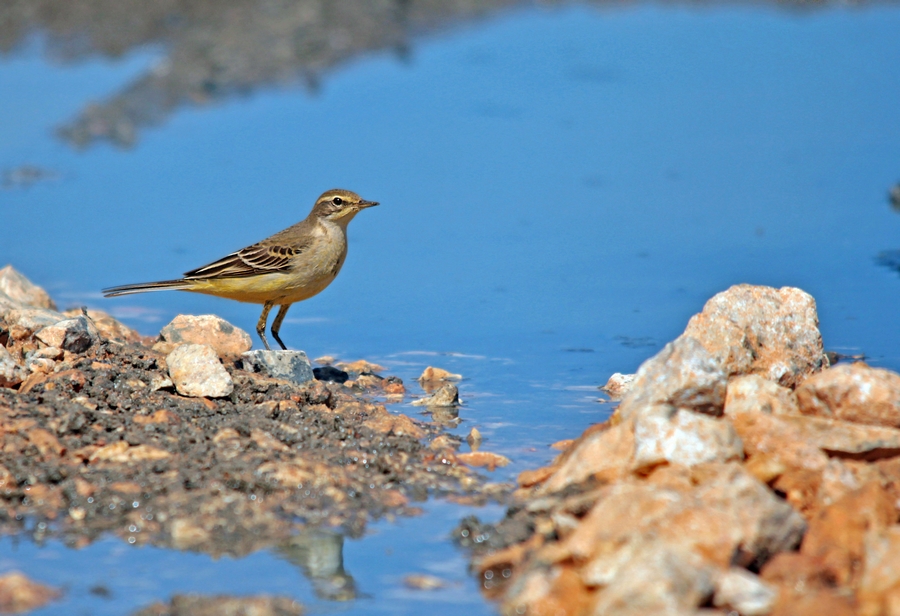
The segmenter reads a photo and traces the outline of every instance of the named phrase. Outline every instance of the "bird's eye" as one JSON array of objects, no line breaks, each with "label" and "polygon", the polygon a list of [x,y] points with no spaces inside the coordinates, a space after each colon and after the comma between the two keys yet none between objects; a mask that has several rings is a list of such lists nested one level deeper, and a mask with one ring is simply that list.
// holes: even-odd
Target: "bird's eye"
[{"label": "bird's eye", "polygon": [[343,199],[340,197],[334,197],[332,201],[334,205],[338,205],[338,206],[343,204]]}]

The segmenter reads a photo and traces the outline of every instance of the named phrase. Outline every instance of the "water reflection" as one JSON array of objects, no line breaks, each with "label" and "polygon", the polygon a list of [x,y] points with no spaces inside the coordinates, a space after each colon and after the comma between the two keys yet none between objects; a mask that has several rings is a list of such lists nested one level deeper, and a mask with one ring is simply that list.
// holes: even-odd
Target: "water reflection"
[{"label": "water reflection", "polygon": [[310,529],[301,532],[278,546],[275,551],[286,560],[299,568],[302,574],[311,582],[315,595],[321,599],[336,601],[347,601],[357,598],[356,584],[352,576],[344,570],[343,557],[343,548],[344,538],[341,534],[325,530]]},{"label": "water reflection", "polygon": [[[95,54],[116,58],[141,47],[156,45],[162,47],[165,55],[147,71],[108,99],[86,105],[81,112],[58,128],[58,135],[73,147],[84,148],[97,141],[108,141],[120,147],[130,147],[137,141],[140,129],[161,124],[179,107],[207,105],[223,99],[247,94],[258,88],[301,84],[314,93],[321,79],[337,67],[362,54],[385,50],[406,59],[415,36],[478,20],[502,10],[532,5],[526,0],[387,0],[363,3],[352,0],[226,0],[174,0],[154,2],[103,0],[16,0],[0,3],[0,52],[11,52],[34,33],[45,35],[51,56],[70,62]],[[480,109],[485,115],[505,117],[518,111],[494,106]],[[607,81],[612,77],[605,71],[578,74],[579,79]],[[829,3],[796,0],[776,5],[823,6]],[[546,5],[583,4],[578,2],[556,1]],[[604,0],[590,4],[611,4]]]}]

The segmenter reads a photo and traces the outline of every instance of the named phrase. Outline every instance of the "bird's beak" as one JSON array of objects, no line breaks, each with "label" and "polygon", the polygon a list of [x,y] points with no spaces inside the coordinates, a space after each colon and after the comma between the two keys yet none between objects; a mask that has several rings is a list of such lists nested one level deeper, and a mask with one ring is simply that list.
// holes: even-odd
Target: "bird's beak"
[{"label": "bird's beak", "polygon": [[379,202],[361,200],[358,204],[358,208],[361,210],[362,209],[379,205]]}]

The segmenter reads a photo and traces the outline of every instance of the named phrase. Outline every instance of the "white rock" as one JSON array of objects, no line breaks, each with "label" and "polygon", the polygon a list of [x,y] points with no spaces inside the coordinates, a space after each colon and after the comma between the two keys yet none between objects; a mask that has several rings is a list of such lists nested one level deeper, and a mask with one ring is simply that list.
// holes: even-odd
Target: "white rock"
[{"label": "white rock", "polygon": [[169,374],[179,394],[192,397],[222,397],[230,395],[233,390],[233,380],[221,363],[215,350],[210,345],[185,344],[177,347],[167,356],[166,361]]},{"label": "white rock", "polygon": [[9,264],[0,270],[0,298],[23,307],[34,307],[51,309],[55,310],[56,306],[47,293],[40,287],[34,284]]},{"label": "white rock", "polygon": [[734,609],[743,616],[762,616],[771,613],[778,595],[777,591],[762,581],[759,577],[744,569],[733,567],[720,574],[715,581],[714,606],[723,607]]},{"label": "white rock", "polygon": [[634,464],[636,469],[651,467],[665,462],[690,466],[705,462],[739,460],[743,458],[743,443],[728,419],[718,419],[665,405],[660,405],[643,411],[635,417],[635,447]]},{"label": "white rock", "polygon": [[38,308],[15,308],[6,312],[5,319],[11,339],[20,340],[30,337],[39,330],[57,323],[66,319],[64,315],[53,310]]},{"label": "white rock", "polygon": [[10,388],[19,385],[28,375],[28,371],[24,368],[16,363],[4,346],[0,345],[0,387],[5,387]]}]

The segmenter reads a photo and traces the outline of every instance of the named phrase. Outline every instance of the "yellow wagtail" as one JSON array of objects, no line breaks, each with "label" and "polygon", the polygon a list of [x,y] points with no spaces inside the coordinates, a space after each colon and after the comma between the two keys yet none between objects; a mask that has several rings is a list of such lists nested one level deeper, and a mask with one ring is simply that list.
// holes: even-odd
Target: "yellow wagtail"
[{"label": "yellow wagtail", "polygon": [[335,189],[324,192],[318,199],[306,219],[266,239],[230,254],[212,263],[185,273],[182,279],[124,285],[103,290],[104,296],[109,297],[158,290],[184,290],[264,305],[256,329],[266,349],[270,349],[265,333],[269,311],[277,304],[279,309],[271,327],[271,333],[282,349],[287,349],[279,336],[280,327],[291,304],[310,298],[325,289],[336,277],[344,263],[347,252],[346,226],[359,211],[379,204],[364,200],[351,191]]}]

